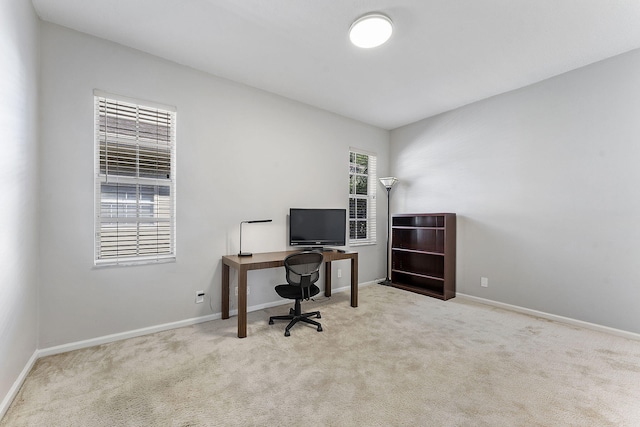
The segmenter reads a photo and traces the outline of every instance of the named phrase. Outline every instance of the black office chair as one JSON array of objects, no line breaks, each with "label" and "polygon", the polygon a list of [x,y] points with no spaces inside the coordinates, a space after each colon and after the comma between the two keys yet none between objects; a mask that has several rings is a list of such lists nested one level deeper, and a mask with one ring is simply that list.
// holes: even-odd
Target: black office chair
[{"label": "black office chair", "polygon": [[317,326],[317,331],[321,333],[322,327],[320,323],[310,319],[313,315],[317,318],[321,318],[320,311],[305,313],[301,313],[301,302],[303,299],[308,300],[319,293],[320,289],[314,284],[319,278],[319,269],[323,262],[323,256],[321,252],[306,251],[287,256],[284,261],[284,265],[286,270],[286,279],[288,283],[276,286],[275,290],[281,298],[295,299],[295,307],[290,309],[289,315],[281,316],[271,316],[269,320],[270,325],[274,324],[274,320],[291,320],[285,329],[285,336],[290,336],[290,330],[297,322],[304,322]]}]

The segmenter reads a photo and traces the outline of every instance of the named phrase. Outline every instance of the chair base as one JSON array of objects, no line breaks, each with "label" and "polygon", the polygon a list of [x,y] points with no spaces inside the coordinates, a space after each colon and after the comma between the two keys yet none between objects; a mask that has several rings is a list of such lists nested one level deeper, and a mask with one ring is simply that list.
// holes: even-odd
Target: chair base
[{"label": "chair base", "polygon": [[273,316],[269,317],[269,324],[272,325],[274,324],[274,320],[290,320],[290,323],[286,326],[284,335],[288,337],[290,334],[290,330],[296,323],[301,322],[307,323],[316,326],[318,332],[322,332],[322,327],[320,323],[309,318],[313,316],[317,318],[321,318],[321,315],[319,311],[305,313],[301,313],[300,306],[300,301],[296,299],[295,308],[290,308],[289,315]]}]

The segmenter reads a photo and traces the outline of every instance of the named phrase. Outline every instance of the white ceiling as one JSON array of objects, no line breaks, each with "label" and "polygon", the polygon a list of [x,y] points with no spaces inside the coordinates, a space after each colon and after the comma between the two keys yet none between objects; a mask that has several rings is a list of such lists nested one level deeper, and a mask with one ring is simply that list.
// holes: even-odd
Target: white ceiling
[{"label": "white ceiling", "polygon": [[[527,85],[576,68],[640,47],[640,0],[32,0],[41,19],[144,51],[215,75],[239,82],[387,129],[392,129],[482,99]],[[388,43],[376,49],[363,50],[350,45],[347,32],[353,20],[370,11],[384,12],[394,21],[394,34]]]}]

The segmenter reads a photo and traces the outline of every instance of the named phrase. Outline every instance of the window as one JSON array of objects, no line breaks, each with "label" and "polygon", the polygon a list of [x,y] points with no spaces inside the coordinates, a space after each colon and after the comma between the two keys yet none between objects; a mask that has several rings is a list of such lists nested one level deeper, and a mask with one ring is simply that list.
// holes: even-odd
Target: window
[{"label": "window", "polygon": [[94,94],[95,110],[95,261],[96,265],[141,263],[175,259],[175,190],[176,178],[175,157],[176,111],[170,107],[147,106],[139,105],[136,101],[101,93],[96,90]]},{"label": "window", "polygon": [[349,245],[376,244],[376,186],[377,182],[376,169],[376,155],[354,150],[350,150],[349,195]]}]

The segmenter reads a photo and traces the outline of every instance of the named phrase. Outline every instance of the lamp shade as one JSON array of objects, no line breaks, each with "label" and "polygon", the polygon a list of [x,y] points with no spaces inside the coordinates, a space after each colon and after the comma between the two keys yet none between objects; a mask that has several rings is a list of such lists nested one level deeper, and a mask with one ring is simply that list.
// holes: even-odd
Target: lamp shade
[{"label": "lamp shade", "polygon": [[262,220],[251,220],[241,221],[241,223],[259,223],[272,222],[272,219],[264,219]]},{"label": "lamp shade", "polygon": [[389,189],[393,187],[393,185],[399,181],[398,178],[394,177],[381,177],[383,178],[379,178],[379,180],[385,188]]}]

